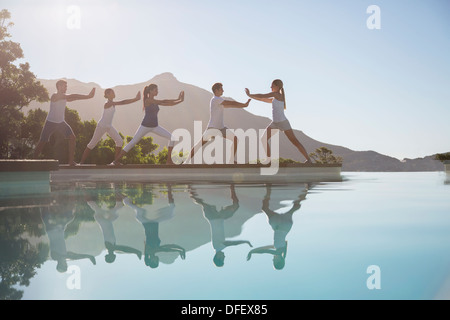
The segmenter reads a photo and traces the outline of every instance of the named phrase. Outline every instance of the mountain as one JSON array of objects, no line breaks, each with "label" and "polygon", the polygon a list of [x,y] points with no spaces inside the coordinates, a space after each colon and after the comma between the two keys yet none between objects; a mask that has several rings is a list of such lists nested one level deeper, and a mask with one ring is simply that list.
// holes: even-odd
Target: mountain
[{"label": "mountain", "polygon": [[[151,83],[157,84],[159,89],[158,99],[170,99],[177,98],[180,91],[185,91],[185,101],[177,106],[169,107],[162,107],[159,113],[159,123],[168,130],[173,131],[178,128],[184,128],[190,131],[193,138],[194,121],[202,121],[203,129],[207,126],[209,119],[209,103],[212,93],[208,90],[178,81],[172,73],[164,73],[155,76],[147,82],[130,85],[124,85],[113,87],[116,94],[116,100],[132,98],[147,85]],[[443,171],[443,164],[433,159],[432,155],[423,158],[399,160],[373,151],[355,151],[345,147],[329,144],[312,139],[299,130],[294,130],[295,134],[308,151],[312,152],[323,145],[332,150],[334,154],[344,159],[342,171]],[[87,100],[82,100],[69,103],[69,107],[77,110],[82,120],[99,120],[102,114],[102,109],[105,99],[103,95],[105,89],[94,83],[85,83],[72,79],[65,79],[68,83],[68,93],[74,93],[87,94],[92,88],[96,88],[96,94],[94,98]],[[117,107],[114,120],[114,125],[122,134],[133,136],[140,124],[144,115],[141,100],[132,104]],[[271,122],[269,118],[255,115],[244,109],[225,109],[225,123],[231,128],[241,128],[245,130],[250,128],[263,129]],[[302,160],[302,157],[282,133],[280,139],[280,156],[284,158],[298,159]],[[56,80],[38,79],[51,95],[55,91]],[[43,103],[31,102],[30,109],[39,108],[48,111],[50,103]],[[153,140],[161,146],[167,145],[167,141],[155,135]]]}]

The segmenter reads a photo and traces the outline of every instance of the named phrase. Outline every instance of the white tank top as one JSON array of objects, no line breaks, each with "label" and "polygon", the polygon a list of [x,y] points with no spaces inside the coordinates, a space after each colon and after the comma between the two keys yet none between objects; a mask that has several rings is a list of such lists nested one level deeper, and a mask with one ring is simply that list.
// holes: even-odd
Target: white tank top
[{"label": "white tank top", "polygon": [[272,102],[272,112],[273,122],[279,122],[287,120],[287,119],[284,113],[284,107],[285,105],[283,101],[280,101],[274,98]]},{"label": "white tank top", "polygon": [[104,127],[108,127],[112,126],[112,123],[115,111],[115,107],[114,105],[108,108],[104,108],[102,117],[101,118],[98,123],[98,125],[100,125]]},{"label": "white tank top", "polygon": [[52,100],[50,103],[50,107],[48,115],[46,120],[52,122],[57,123],[61,123],[65,121],[65,109],[67,101],[64,98],[63,100],[59,100],[54,102]]},{"label": "white tank top", "polygon": [[286,238],[289,231],[290,230],[286,230],[278,229],[276,230],[274,230],[274,245],[275,249],[279,249],[285,247],[286,245]]}]

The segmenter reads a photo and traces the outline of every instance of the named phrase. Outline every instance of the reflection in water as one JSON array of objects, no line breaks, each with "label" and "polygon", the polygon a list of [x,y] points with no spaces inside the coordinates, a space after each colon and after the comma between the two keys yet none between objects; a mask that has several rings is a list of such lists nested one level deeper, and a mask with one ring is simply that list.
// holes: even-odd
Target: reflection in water
[{"label": "reflection in water", "polygon": [[[235,297],[239,299],[372,298],[421,298],[448,297],[449,233],[450,227],[448,185],[443,185],[448,177],[438,173],[403,174],[369,173],[353,176],[343,183],[325,183],[311,186],[304,184],[264,184],[238,183],[234,185],[214,183],[179,184],[135,183],[101,183],[89,182],[52,184],[50,193],[21,196],[0,196],[0,300],[27,299],[107,298],[184,299],[226,299]],[[369,265],[379,265],[390,270],[391,290],[367,290],[366,285],[371,276],[366,270]],[[82,285],[80,290],[71,290],[67,285],[72,273],[59,274],[79,266]],[[404,276],[405,266],[410,268],[408,275],[421,275],[412,280]]]},{"label": "reflection in water", "polygon": [[271,199],[272,186],[269,183],[266,187],[266,194],[262,203],[262,210],[267,215],[268,221],[274,232],[273,241],[273,245],[268,245],[253,249],[248,253],[247,260],[251,259],[252,254],[269,254],[273,255],[273,265],[275,269],[280,270],[284,268],[287,251],[287,244],[286,237],[292,227],[293,223],[292,215],[300,209],[300,202],[306,198],[307,188],[304,189],[293,203],[291,208],[286,212],[278,212],[271,209],[269,204]]},{"label": "reflection in water", "polygon": [[4,199],[0,200],[0,300],[14,300],[21,299],[23,295],[23,291],[18,289],[17,285],[28,286],[38,270],[47,259],[49,251],[48,244],[40,242],[36,244],[31,242],[30,238],[40,238],[46,235],[40,214],[41,206],[47,206],[51,203],[49,198],[36,198],[31,204],[27,200],[18,202],[15,206],[9,199]]},{"label": "reflection in water", "polygon": [[121,245],[116,243],[116,238],[114,230],[113,222],[118,218],[118,211],[124,207],[123,200],[123,195],[119,192],[114,192],[116,198],[113,203],[113,207],[108,206],[106,210],[101,206],[93,199],[88,200],[87,203],[91,209],[95,212],[94,217],[97,222],[101,228],[107,253],[105,256],[105,260],[107,263],[111,263],[115,261],[116,257],[115,251],[126,253],[135,254],[140,260],[143,253],[139,250],[129,246]]},{"label": "reflection in water", "polygon": [[53,204],[42,209],[41,214],[42,221],[43,221],[49,242],[50,250],[50,257],[57,262],[56,269],[60,272],[67,272],[67,260],[89,259],[94,265],[96,264],[95,257],[91,255],[79,253],[75,253],[67,250],[66,245],[65,231],[68,225],[74,220],[75,202],[71,201],[76,199],[72,197],[68,199],[63,199],[66,201],[61,201],[62,199],[58,197],[57,193]]},{"label": "reflection in water", "polygon": [[[286,236],[292,227],[292,216],[300,207],[300,202],[305,198],[307,190],[304,185],[284,187],[268,185],[178,185],[140,184],[71,183],[53,185],[50,194],[27,198],[28,203],[21,199],[0,199],[0,299],[20,299],[22,294],[16,285],[28,286],[36,271],[45,261],[57,261],[56,269],[60,272],[67,272],[69,260],[88,259],[97,269],[96,258],[102,254],[107,265],[115,262],[117,252],[137,257],[136,263],[141,263],[143,254],[145,265],[153,269],[159,267],[161,263],[171,263],[178,258],[186,259],[186,253],[210,242],[214,250],[213,262],[216,267],[224,266],[226,248],[243,244],[252,247],[250,240],[237,240],[242,231],[243,225],[255,215],[261,213],[261,205],[273,230],[273,244],[253,249],[248,253],[248,260],[255,254],[272,254],[275,269],[284,268],[287,250]],[[287,199],[292,205],[287,212],[284,203]]]},{"label": "reflection in water", "polygon": [[226,219],[231,218],[239,208],[239,201],[236,194],[234,185],[230,185],[232,204],[217,210],[216,205],[210,204],[199,197],[195,190],[195,187],[191,186],[189,191],[193,200],[202,207],[204,216],[210,224],[211,238],[212,243],[215,253],[213,260],[214,264],[221,268],[224,264],[225,255],[223,251],[225,248],[246,243],[251,246],[251,242],[244,240],[226,240],[224,223]]},{"label": "reflection in water", "polygon": [[[178,245],[174,244],[169,244],[161,245],[161,241],[159,235],[159,224],[162,222],[167,221],[173,218],[174,214],[175,205],[173,197],[171,184],[167,187],[168,197],[168,205],[164,207],[151,210],[138,206],[132,202],[130,198],[126,198],[122,201],[136,212],[136,219],[143,225],[145,232],[145,252],[144,259],[146,265],[152,268],[157,268],[159,265],[159,258],[156,253],[163,252],[177,252],[184,261],[185,257],[185,249]],[[153,203],[150,200],[148,204]],[[144,201],[140,203],[145,203],[145,198]]]}]

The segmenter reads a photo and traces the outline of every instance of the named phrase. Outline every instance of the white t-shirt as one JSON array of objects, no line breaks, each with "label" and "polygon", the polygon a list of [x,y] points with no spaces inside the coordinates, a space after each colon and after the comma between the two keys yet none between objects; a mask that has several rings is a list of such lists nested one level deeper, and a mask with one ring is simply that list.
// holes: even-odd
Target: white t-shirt
[{"label": "white t-shirt", "polygon": [[215,96],[211,99],[210,104],[210,120],[208,126],[208,128],[212,128],[221,129],[225,127],[224,122],[224,107],[221,103],[225,100],[221,97]]},{"label": "white t-shirt", "polygon": [[286,245],[286,238],[289,231],[290,230],[276,229],[278,230],[274,230],[274,245],[275,249],[277,249],[284,248]]},{"label": "white t-shirt", "polygon": [[61,123],[65,121],[65,109],[67,101],[65,99],[61,99],[54,102],[52,101],[50,102],[50,106],[49,113],[48,113],[46,121],[49,121],[55,123]]},{"label": "white t-shirt", "polygon": [[226,248],[225,242],[226,240],[225,236],[224,223],[224,219],[210,219],[212,220],[208,220],[210,224],[210,228],[213,248],[217,251],[221,251]]}]

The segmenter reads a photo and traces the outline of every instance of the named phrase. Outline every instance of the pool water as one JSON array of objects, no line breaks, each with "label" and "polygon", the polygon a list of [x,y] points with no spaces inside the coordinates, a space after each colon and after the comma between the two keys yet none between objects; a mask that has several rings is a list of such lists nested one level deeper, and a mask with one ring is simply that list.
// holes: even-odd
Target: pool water
[{"label": "pool water", "polygon": [[50,193],[13,197],[0,197],[0,299],[67,299],[238,300],[356,299],[450,299],[450,187],[448,176],[442,172],[422,173],[343,173],[343,181],[330,183],[262,184],[212,184],[76,183],[52,184]]}]

